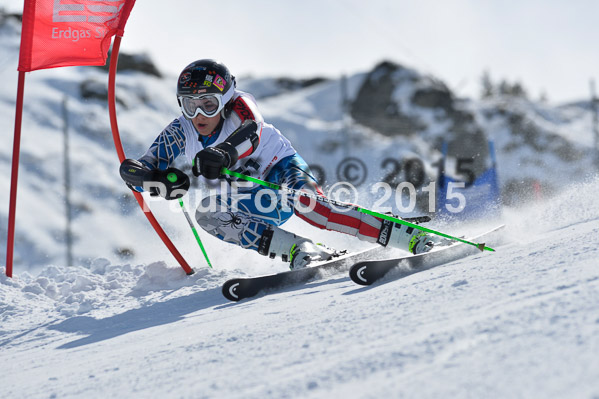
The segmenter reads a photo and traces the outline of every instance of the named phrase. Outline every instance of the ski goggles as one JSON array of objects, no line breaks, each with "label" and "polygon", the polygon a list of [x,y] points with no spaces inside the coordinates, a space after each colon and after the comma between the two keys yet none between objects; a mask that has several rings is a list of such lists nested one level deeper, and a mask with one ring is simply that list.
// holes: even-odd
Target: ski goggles
[{"label": "ski goggles", "polygon": [[181,109],[183,113],[187,118],[191,119],[195,118],[199,113],[206,117],[213,117],[224,108],[223,98],[222,94],[214,94],[210,93],[196,96],[182,96],[178,97]]}]

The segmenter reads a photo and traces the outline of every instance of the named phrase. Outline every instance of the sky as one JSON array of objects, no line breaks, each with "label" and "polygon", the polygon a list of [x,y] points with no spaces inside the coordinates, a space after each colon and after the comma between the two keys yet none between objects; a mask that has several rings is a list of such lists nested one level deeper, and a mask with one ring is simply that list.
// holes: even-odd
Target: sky
[{"label": "sky", "polygon": [[[305,78],[320,76],[335,78],[343,75],[369,71],[381,60],[391,60],[433,75],[442,80],[459,96],[479,97],[481,77],[486,70],[495,82],[505,79],[511,83],[520,82],[533,99],[545,95],[551,102],[564,102],[589,98],[591,78],[599,81],[599,53],[596,49],[599,37],[599,2],[595,0],[514,0],[492,1],[462,0],[392,0],[304,0],[300,2],[265,0],[226,0],[215,2],[191,0],[138,0],[130,17],[121,46],[121,52],[146,52],[162,70],[177,74],[184,66],[197,59],[212,58],[222,60],[237,77],[250,75],[255,77],[282,76]],[[0,4],[11,10],[22,10],[23,0],[0,0]]]}]

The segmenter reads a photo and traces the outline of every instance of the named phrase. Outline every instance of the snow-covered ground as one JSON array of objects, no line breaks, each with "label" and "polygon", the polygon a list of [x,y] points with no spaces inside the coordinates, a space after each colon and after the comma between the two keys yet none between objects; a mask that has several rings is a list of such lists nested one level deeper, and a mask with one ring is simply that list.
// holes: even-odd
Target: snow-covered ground
[{"label": "snow-covered ground", "polygon": [[177,265],[160,262],[143,265],[115,264],[99,259],[88,268],[46,266],[38,276],[20,272],[14,279],[0,278],[0,384],[4,397],[24,398],[117,397],[204,398],[349,398],[410,397],[595,398],[599,396],[599,250],[599,180],[575,187],[554,200],[507,214],[503,245],[497,242],[496,253],[484,253],[417,273],[406,272],[370,287],[356,286],[345,274],[238,303],[229,303],[220,294],[220,285],[228,278],[253,273],[243,267],[202,269],[189,278]]}]

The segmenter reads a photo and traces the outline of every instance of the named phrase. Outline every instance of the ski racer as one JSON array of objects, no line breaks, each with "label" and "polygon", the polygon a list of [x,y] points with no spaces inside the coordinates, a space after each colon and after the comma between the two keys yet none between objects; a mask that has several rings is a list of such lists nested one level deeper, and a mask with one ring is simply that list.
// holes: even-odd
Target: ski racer
[{"label": "ski racer", "polygon": [[[148,190],[151,194],[173,199],[181,197],[191,187],[188,175],[171,166],[177,157],[184,155],[192,166],[193,176],[210,181],[226,178],[220,173],[223,167],[260,179],[297,190],[323,195],[307,164],[284,135],[274,126],[265,122],[252,95],[236,89],[235,79],[226,66],[214,60],[202,59],[189,64],[180,73],[177,84],[177,98],[182,114],[171,122],[158,136],[143,156],[137,160],[127,158],[121,165],[120,172],[123,179],[131,189],[138,191]],[[205,231],[222,240],[273,258],[278,257],[289,263],[291,269],[303,268],[312,262],[327,260],[336,255],[335,250],[280,228],[295,213],[299,218],[316,227],[348,234],[364,241],[407,250],[415,255],[432,249],[433,241],[425,232],[402,225],[393,223],[349,209],[337,210],[326,203],[301,196],[295,200],[264,186],[242,187],[237,191],[231,189],[231,179],[227,177],[226,189],[203,198],[197,208],[195,216],[198,223]]]}]

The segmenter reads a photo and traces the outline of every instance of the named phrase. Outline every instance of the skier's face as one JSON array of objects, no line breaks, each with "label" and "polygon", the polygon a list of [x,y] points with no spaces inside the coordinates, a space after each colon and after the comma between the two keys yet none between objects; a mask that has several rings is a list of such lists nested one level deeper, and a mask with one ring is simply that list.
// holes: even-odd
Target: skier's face
[{"label": "skier's face", "polygon": [[216,116],[211,117],[207,117],[200,114],[193,118],[192,121],[194,126],[200,135],[204,136],[208,136],[215,130],[219,123],[221,118],[220,112],[215,115]]}]

